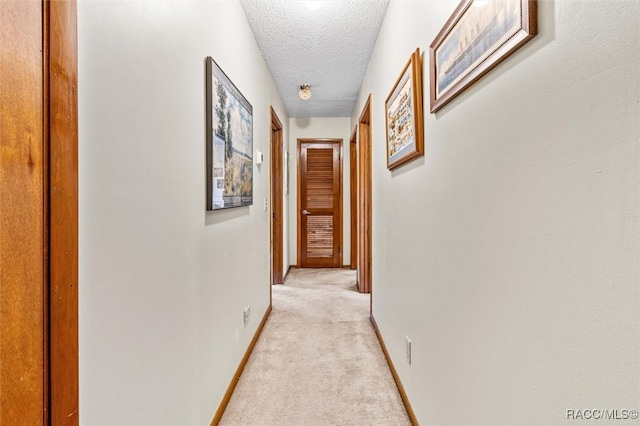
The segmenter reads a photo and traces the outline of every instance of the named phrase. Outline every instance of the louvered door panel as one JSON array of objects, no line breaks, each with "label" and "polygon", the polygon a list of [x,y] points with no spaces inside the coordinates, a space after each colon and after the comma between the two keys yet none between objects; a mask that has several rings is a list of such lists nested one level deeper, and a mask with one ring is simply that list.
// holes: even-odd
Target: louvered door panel
[{"label": "louvered door panel", "polygon": [[340,150],[341,140],[321,141],[305,141],[300,141],[299,159],[300,205],[300,267],[335,267],[341,265],[341,239],[342,235],[341,224],[341,165]]},{"label": "louvered door panel", "polygon": [[333,235],[334,229],[332,216],[312,216],[307,219],[307,246],[306,253],[308,258],[333,258],[333,243],[334,245]]},{"label": "louvered door panel", "polygon": [[317,209],[333,209],[334,202],[333,167],[333,149],[307,149],[307,172],[306,179],[307,185],[306,190],[306,208]]}]

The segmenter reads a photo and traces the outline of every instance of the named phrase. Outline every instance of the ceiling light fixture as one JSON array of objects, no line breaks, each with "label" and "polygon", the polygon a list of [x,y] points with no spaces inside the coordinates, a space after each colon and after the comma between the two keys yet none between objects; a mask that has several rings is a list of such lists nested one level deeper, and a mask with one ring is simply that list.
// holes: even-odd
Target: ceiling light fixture
[{"label": "ceiling light fixture", "polygon": [[299,97],[303,100],[307,100],[311,98],[311,92],[309,84],[302,84],[301,86],[300,84]]}]

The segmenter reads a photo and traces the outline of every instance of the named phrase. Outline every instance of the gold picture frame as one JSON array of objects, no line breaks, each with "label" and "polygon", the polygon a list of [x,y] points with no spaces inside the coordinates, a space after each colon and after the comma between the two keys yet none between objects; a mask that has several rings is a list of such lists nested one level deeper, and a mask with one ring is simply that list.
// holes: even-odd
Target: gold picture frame
[{"label": "gold picture frame", "polygon": [[387,168],[391,170],[408,162],[424,155],[423,132],[423,106],[422,71],[420,49],[418,48],[413,52],[385,101],[386,140],[387,158]]}]

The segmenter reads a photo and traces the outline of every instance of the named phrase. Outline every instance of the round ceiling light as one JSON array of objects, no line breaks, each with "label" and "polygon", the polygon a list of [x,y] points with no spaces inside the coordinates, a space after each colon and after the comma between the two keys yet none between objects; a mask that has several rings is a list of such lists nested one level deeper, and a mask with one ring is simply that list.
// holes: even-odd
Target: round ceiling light
[{"label": "round ceiling light", "polygon": [[307,100],[311,98],[311,92],[309,84],[302,84],[301,86],[300,84],[299,97],[303,100]]}]

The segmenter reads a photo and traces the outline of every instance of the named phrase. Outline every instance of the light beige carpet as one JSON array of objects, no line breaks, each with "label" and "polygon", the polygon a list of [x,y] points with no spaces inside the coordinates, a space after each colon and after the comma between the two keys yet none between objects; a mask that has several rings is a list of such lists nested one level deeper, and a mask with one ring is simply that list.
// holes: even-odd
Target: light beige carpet
[{"label": "light beige carpet", "polygon": [[355,286],[355,272],[343,269],[292,269],[284,285],[273,286],[273,309],[228,405],[220,424],[226,426],[257,425],[366,425],[395,426],[411,424],[369,319],[369,296],[358,293]]}]

